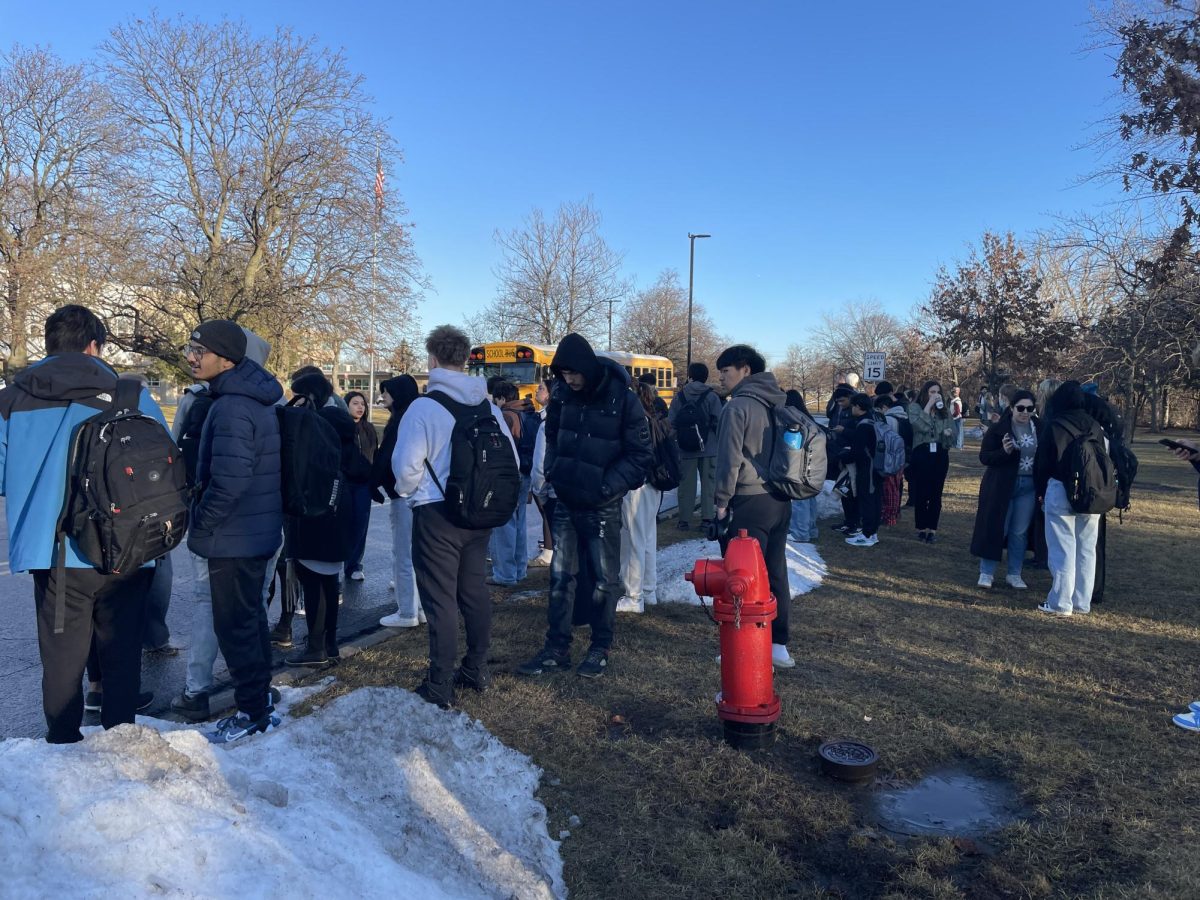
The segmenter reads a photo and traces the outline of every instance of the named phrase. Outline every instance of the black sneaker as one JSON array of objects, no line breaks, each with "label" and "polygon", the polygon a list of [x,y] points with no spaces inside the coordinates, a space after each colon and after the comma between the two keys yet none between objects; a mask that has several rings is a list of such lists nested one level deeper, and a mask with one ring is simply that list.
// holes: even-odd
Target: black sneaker
[{"label": "black sneaker", "polygon": [[323,649],[315,649],[309,648],[290,655],[285,658],[285,663],[290,666],[307,667],[321,667],[326,666],[329,662],[329,657]]},{"label": "black sneaker", "polygon": [[281,702],[281,693],[279,689],[272,685],[269,689],[269,699],[272,706]]},{"label": "black sneaker", "polygon": [[292,633],[290,628],[281,628],[277,625],[270,633],[270,641],[273,646],[283,649],[291,648],[293,645]]},{"label": "black sneaker", "polygon": [[102,693],[98,691],[86,691],[84,701],[84,710],[90,712],[99,712],[101,708],[102,698]]},{"label": "black sneaker", "polygon": [[453,683],[438,684],[433,682],[427,676],[416,689],[415,693],[420,697],[428,702],[437,706],[442,709],[450,709],[454,701]]},{"label": "black sneaker", "polygon": [[143,652],[146,657],[153,658],[167,658],[179,655],[179,648],[169,643],[157,647],[151,648],[144,648]]},{"label": "black sneaker", "polygon": [[197,722],[207,720],[210,716],[209,695],[204,692],[193,694],[185,690],[180,695],[171,701],[171,710],[190,721]]},{"label": "black sneaker", "polygon": [[141,712],[147,709],[152,703],[155,696],[153,692],[140,692],[138,696],[136,711]]},{"label": "black sneaker", "polygon": [[535,676],[550,672],[558,672],[570,669],[571,663],[569,651],[559,651],[546,647],[533,658],[517,667],[516,672],[522,675]]},{"label": "black sneaker", "polygon": [[588,678],[599,678],[604,674],[608,660],[608,651],[598,648],[591,648],[575,671],[578,676]]},{"label": "black sneaker", "polygon": [[222,744],[230,743],[255,734],[264,732],[271,727],[278,727],[281,722],[280,718],[268,712],[256,721],[243,713],[239,712],[237,714],[218,720],[216,730],[205,735],[211,743]]},{"label": "black sneaker", "polygon": [[486,692],[490,686],[491,678],[489,669],[485,666],[474,671],[461,667],[455,671],[454,686],[458,688],[469,688],[481,694]]},{"label": "black sneaker", "polygon": [[680,521],[677,524],[677,529],[685,531],[690,528],[690,524],[688,522]]}]

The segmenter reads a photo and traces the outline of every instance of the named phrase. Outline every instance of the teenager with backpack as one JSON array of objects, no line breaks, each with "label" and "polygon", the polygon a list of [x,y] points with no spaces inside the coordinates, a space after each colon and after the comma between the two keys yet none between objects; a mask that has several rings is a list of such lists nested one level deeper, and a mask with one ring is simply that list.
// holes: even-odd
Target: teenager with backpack
[{"label": "teenager with backpack", "polygon": [[1034,466],[1038,445],[1038,420],[1035,414],[1035,396],[1030,390],[1016,390],[1011,403],[996,423],[990,425],[982,440],[979,458],[985,469],[981,484],[970,552],[980,558],[978,587],[991,589],[1002,553],[1007,545],[1007,585],[1018,590],[1027,590],[1022,573],[1029,529],[1036,506],[1036,491],[1034,481]]},{"label": "teenager with backpack", "polygon": [[944,488],[949,466],[949,450],[954,444],[954,433],[947,402],[943,398],[940,382],[929,381],[924,384],[915,401],[907,406],[908,419],[913,431],[912,451],[907,469],[918,539],[933,544],[937,539]]},{"label": "teenager with backpack", "polygon": [[772,408],[783,408],[786,399],[773,374],[766,371],[765,359],[755,350],[747,345],[735,345],[723,351],[717,361],[720,385],[731,393],[720,419],[714,497],[717,528],[728,537],[741,528],[759,542],[766,565],[770,588],[777,601],[777,616],[772,622],[772,663],[777,668],[792,668],[795,664],[788,651],[791,594],[786,561],[786,543],[791,511],[790,500],[772,495],[765,481],[775,447]]},{"label": "teenager with backpack", "polygon": [[526,520],[534,446],[540,419],[530,398],[520,398],[517,387],[505,379],[493,385],[493,400],[500,409],[517,447],[521,480],[520,499],[510,520],[504,525],[493,530],[489,548],[492,561],[492,573],[487,580],[488,585],[508,587],[515,586],[526,577],[529,560]]},{"label": "teenager with backpack", "polygon": [[[658,399],[655,389],[640,381],[633,386],[646,413],[655,460],[667,459],[664,463],[651,466],[647,473],[647,480],[641,487],[628,491],[622,501],[621,568],[623,575],[624,592],[616,607],[617,612],[643,613],[646,605],[656,605],[657,567],[657,516],[664,490],[671,490],[671,479],[678,488],[678,456],[665,422],[656,415],[654,400]],[[656,479],[664,477],[669,481],[656,483]],[[674,478],[670,472],[673,458]]]},{"label": "teenager with backpack", "polygon": [[[791,511],[789,527],[789,539],[797,543],[815,543],[818,538],[818,521],[817,496],[791,501]],[[786,405],[799,410],[806,416],[810,416],[803,397],[799,391],[793,389],[786,392]]]},{"label": "teenager with backpack", "polygon": [[862,530],[845,538],[846,543],[856,547],[872,547],[878,544],[878,530],[881,517],[884,473],[876,464],[877,453],[882,453],[876,427],[887,429],[886,423],[874,413],[874,401],[867,394],[855,394],[850,401],[851,414],[855,423],[841,451],[842,462],[850,472]]},{"label": "teenager with backpack", "polygon": [[[46,358],[21,371],[0,392],[0,492],[6,499],[9,567],[13,573],[31,572],[42,668],[42,699],[49,743],[70,743],[82,740],[83,693],[82,678],[93,636],[103,665],[101,723],[106,728],[134,722],[139,693],[144,600],[153,570],[139,567],[104,575],[74,538],[59,539],[59,518],[67,499],[69,458],[73,435],[85,421],[112,409],[118,393],[118,374],[100,358],[108,333],[98,317],[85,307],[70,304],[55,311],[45,322]],[[146,389],[126,386],[140,412],[160,424],[164,441],[171,443],[161,412]]]},{"label": "teenager with backpack", "polygon": [[1065,381],[1055,390],[1045,411],[1045,421],[1039,435],[1034,467],[1035,492],[1044,509],[1049,568],[1053,579],[1051,590],[1039,611],[1058,616],[1090,613],[1096,562],[1096,545],[1101,514],[1116,503],[1115,473],[1105,445],[1105,435],[1099,422],[1086,411],[1084,394],[1078,381]]},{"label": "teenager with backpack", "polygon": [[912,453],[912,432],[904,402],[901,397],[888,394],[877,396],[874,403],[876,411],[882,415],[887,426],[900,437],[905,449],[905,467],[898,472],[884,476],[883,481],[881,512],[881,525],[893,526],[898,524],[901,510],[901,502],[905,480],[905,472]]},{"label": "teenager with backpack", "polygon": [[[598,678],[605,673],[612,643],[616,605],[623,591],[620,567],[622,500],[626,493],[641,486],[654,460],[646,412],[640,400],[630,389],[630,375],[612,359],[597,357],[590,344],[579,334],[569,334],[559,343],[551,367],[559,379],[549,404],[545,427],[545,471],[557,497],[554,513],[555,551],[551,571],[547,634],[541,651],[517,669],[518,674],[533,676],[564,671],[571,666],[570,649],[576,607],[582,606],[588,613],[592,643],[575,672],[581,677]],[[590,597],[578,595],[576,579],[582,567],[589,563],[598,583]]]},{"label": "teenager with backpack", "polygon": [[248,337],[232,320],[208,320],[194,330],[184,353],[194,378],[208,382],[214,400],[203,425],[196,466],[196,488],[188,548],[207,561],[215,634],[235,686],[236,714],[221,719],[209,739],[220,744],[239,740],[279,724],[270,698],[271,648],[263,592],[269,567],[281,544],[283,523],[283,498],[281,488],[280,424],[274,406],[284,393],[276,379],[246,355]]},{"label": "teenager with backpack", "polygon": [[[357,481],[351,483],[347,498],[352,505],[353,541],[346,561],[344,575],[348,580],[364,581],[363,560],[370,523],[372,485],[368,482]],[[358,391],[350,391],[343,396],[347,412],[355,425],[354,437],[357,450],[365,460],[368,467],[372,465],[379,442],[379,437],[370,415],[370,409],[365,395]]]},{"label": "teenager with backpack", "polygon": [[392,540],[392,580],[390,588],[394,593],[397,607],[396,611],[381,618],[380,623],[383,627],[402,628],[416,627],[426,620],[420,605],[412,559],[413,537],[413,514],[408,502],[397,494],[395,489],[396,477],[392,467],[392,460],[402,419],[412,402],[420,396],[420,390],[413,376],[403,374],[381,382],[380,388],[384,404],[390,413],[379,449],[374,458],[372,478],[375,491],[374,500],[388,503]]},{"label": "teenager with backpack", "polygon": [[704,363],[695,362],[688,368],[687,381],[673,399],[668,412],[668,417],[679,452],[680,466],[680,483],[678,491],[678,514],[677,527],[684,531],[690,528],[696,511],[697,487],[699,482],[700,513],[701,525],[707,525],[714,517],[713,493],[716,457],[716,436],[723,405],[715,390],[707,384],[710,370]]},{"label": "teenager with backpack", "polygon": [[[492,528],[507,522],[517,505],[521,482],[515,444],[500,410],[488,400],[486,381],[463,372],[472,345],[464,333],[451,325],[435,327],[426,340],[429,372],[428,393],[411,403],[399,427],[392,461],[396,492],[413,506],[413,560],[421,602],[428,620],[430,669],[417,691],[420,697],[445,709],[453,704],[456,686],[484,692],[491,682],[486,659],[490,643],[492,602],[485,580],[486,553]],[[463,618],[466,636],[466,653],[456,670],[458,614]]]}]

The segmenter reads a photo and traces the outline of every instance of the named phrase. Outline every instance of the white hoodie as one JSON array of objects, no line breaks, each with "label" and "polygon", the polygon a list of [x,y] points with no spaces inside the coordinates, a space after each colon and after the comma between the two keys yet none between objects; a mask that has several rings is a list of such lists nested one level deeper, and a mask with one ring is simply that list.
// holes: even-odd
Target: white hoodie
[{"label": "white hoodie", "polygon": [[[427,460],[443,486],[448,478],[450,463],[450,440],[454,425],[454,416],[434,399],[421,396],[410,405],[399,423],[396,445],[392,457],[392,469],[396,477],[395,491],[413,507],[444,500],[443,495],[431,478],[425,465]],[[429,373],[428,392],[439,391],[456,401],[469,405],[476,405],[487,399],[486,379],[447,369],[435,368]],[[494,404],[490,404],[493,415],[512,446],[514,458],[519,460],[515,444],[501,412]]]}]

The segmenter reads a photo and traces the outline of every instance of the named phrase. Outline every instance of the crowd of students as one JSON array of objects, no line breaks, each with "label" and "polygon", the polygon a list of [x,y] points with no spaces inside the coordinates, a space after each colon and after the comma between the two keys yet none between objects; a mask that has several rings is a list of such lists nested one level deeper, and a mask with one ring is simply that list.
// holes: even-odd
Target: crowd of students
[{"label": "crowd of students", "polygon": [[[290,666],[325,666],[339,657],[337,627],[342,579],[360,580],[372,501],[389,508],[396,610],[379,621],[388,628],[428,627],[429,667],[416,693],[445,708],[461,689],[488,690],[493,586],[516,586],[533,566],[549,567],[546,632],[540,648],[514,671],[529,678],[570,670],[587,679],[607,672],[619,612],[639,613],[657,601],[657,519],[664,491],[679,488],[678,530],[704,529],[724,546],[736,526],[760,542],[773,594],[788,598],[786,543],[817,540],[816,497],[789,501],[770,479],[779,411],[791,406],[812,422],[801,394],[782,390],[759,352],[746,345],[729,346],[716,361],[720,395],[705,364],[693,363],[670,405],[575,333],[563,338],[533,404],[502,378],[487,382],[464,372],[471,345],[460,329],[440,325],[426,339],[430,380],[424,395],[408,374],[381,383],[389,418],[380,438],[359,391],[339,399],[321,370],[308,366],[291,375],[288,407],[308,411],[307,426],[331,436],[338,487],[328,509],[302,513],[286,503],[289,454],[298,453],[283,423],[284,386],[265,369],[270,347],[230,320],[209,320],[193,331],[183,354],[197,382],[177,408],[172,434],[187,467],[188,555],[196,583],[185,687],[171,707],[194,722],[209,718],[215,654],[223,653],[234,685],[236,712],[219,720],[209,738],[225,744],[277,726],[271,682],[272,645],[292,649],[291,620],[303,598],[308,640],[285,658]],[[131,721],[145,701],[139,685],[141,651],[168,647],[147,601],[170,558],[142,567],[99,566],[71,539],[56,562],[64,498],[79,487],[69,476],[69,449],[76,426],[112,406],[124,384],[100,356],[107,335],[101,320],[83,306],[67,306],[46,320],[46,359],[18,374],[0,393],[0,485],[7,500],[11,568],[33,573],[48,741],[79,741],[84,705],[98,709],[104,727]],[[1035,392],[1006,385],[987,417],[979,457],[985,467],[970,550],[980,559],[978,587],[989,589],[1007,551],[1007,585],[1022,591],[1026,548],[1042,546],[1054,582],[1041,610],[1054,616],[1087,615],[1103,582],[1104,516],[1078,504],[1080,442],[1115,462],[1125,501],[1136,466],[1114,408],[1076,382],[1046,382]],[[936,380],[910,392],[881,380],[868,395],[854,374],[840,378],[826,412],[828,475],[841,499],[844,521],[836,528],[855,549],[877,547],[881,528],[898,525],[906,491],[917,539],[936,544],[951,449],[963,446],[963,406],[957,387],[947,397]],[[796,665],[789,653],[789,603],[781,601],[772,629],[772,661],[778,669]],[[543,547],[532,556],[526,543],[526,515],[532,502],[543,519]],[[136,405],[141,414],[165,425],[154,399],[142,388]],[[1200,467],[1200,450],[1184,441],[1176,453]],[[571,653],[577,626],[588,626],[583,656]],[[1195,711],[1175,717],[1180,727],[1200,727]],[[277,596],[281,610],[272,629],[267,610]],[[465,625],[466,651],[459,657],[459,619]]]}]

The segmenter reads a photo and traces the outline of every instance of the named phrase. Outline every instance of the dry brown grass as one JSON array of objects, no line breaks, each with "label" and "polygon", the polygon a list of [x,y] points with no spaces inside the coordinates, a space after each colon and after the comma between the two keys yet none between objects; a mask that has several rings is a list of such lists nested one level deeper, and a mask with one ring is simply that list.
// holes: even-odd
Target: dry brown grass
[{"label": "dry brown grass", "polygon": [[[776,679],[784,704],[777,747],[751,755],[724,746],[711,699],[718,686],[714,628],[696,607],[658,607],[640,617],[621,616],[609,674],[594,683],[567,674],[529,681],[507,673],[540,646],[544,629],[544,599],[508,600],[497,605],[492,660],[496,686],[487,696],[463,695],[460,708],[546,769],[541,791],[555,838],[573,814],[583,821],[561,845],[567,881],[575,897],[1196,897],[1194,866],[1200,846],[1194,812],[1200,799],[1200,738],[1173,727],[1168,717],[1199,695],[1196,550],[1200,527],[1193,473],[1150,441],[1137,443],[1142,466],[1133,514],[1110,525],[1108,601],[1089,618],[1053,619],[1036,612],[1050,580],[1044,571],[1027,572],[1030,592],[976,590],[977,563],[967,552],[979,475],[973,452],[955,454],[940,545],[919,544],[906,524],[886,531],[878,548],[858,551],[824,533],[819,547],[830,568],[825,585],[793,603],[793,652],[800,665]],[[1030,816],[965,853],[949,839],[899,839],[876,827],[871,819],[871,787],[854,789],[819,776],[814,753],[823,738],[852,735],[878,748],[886,781],[909,781],[949,764],[1014,782]],[[416,685],[425,662],[425,634],[412,631],[356,656],[340,667],[335,692],[369,684]],[[662,541],[677,539],[673,527],[662,527]],[[528,587],[545,587],[544,569]]]}]

